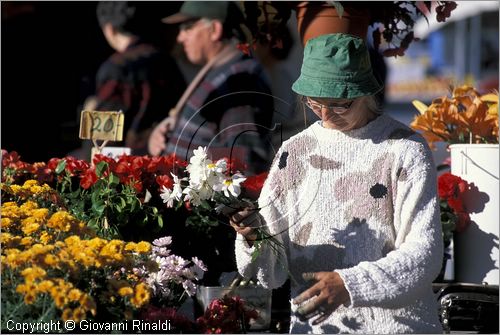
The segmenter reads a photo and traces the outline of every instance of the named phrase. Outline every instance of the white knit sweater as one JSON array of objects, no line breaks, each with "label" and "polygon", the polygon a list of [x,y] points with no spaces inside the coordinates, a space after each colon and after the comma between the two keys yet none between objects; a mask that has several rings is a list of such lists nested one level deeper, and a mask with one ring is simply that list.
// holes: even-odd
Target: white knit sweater
[{"label": "white knit sweater", "polygon": [[291,276],[291,294],[293,298],[312,285],[301,279],[302,272],[338,271],[350,295],[350,304],[340,307],[323,323],[312,327],[311,321],[301,322],[295,315],[296,306],[292,304],[291,333],[443,333],[438,318],[437,303],[431,284],[439,272],[442,262],[443,249],[437,197],[436,174],[431,152],[422,137],[404,125],[384,114],[361,128],[346,133],[325,128],[318,122],[285,142],[277,154],[259,199],[260,213],[268,228],[286,247],[285,255],[279,257],[264,244],[257,259],[253,263],[250,258],[255,247],[249,247],[242,235],[237,236],[236,255],[239,272],[246,277],[256,276],[265,287],[278,288]]}]

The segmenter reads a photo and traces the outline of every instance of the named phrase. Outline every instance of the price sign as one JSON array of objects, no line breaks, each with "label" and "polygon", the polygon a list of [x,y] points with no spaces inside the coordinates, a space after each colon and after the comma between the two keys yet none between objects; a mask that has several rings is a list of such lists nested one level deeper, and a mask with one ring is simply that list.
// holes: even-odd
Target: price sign
[{"label": "price sign", "polygon": [[82,111],[81,116],[79,137],[82,139],[101,140],[122,141],[123,137],[124,114],[122,112],[110,111]]}]

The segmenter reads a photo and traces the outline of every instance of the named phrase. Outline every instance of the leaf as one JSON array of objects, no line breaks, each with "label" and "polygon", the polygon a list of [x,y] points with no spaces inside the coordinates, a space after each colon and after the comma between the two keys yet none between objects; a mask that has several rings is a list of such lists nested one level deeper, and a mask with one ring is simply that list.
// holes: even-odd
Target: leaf
[{"label": "leaf", "polygon": [[335,7],[335,11],[336,10],[339,17],[342,18],[342,17],[344,13],[344,9],[342,5],[339,1],[328,1],[328,3],[334,7]]},{"label": "leaf", "polygon": [[104,161],[102,161],[98,163],[96,167],[96,175],[99,177],[101,177],[108,167],[108,163]]},{"label": "leaf", "polygon": [[106,206],[104,202],[100,201],[96,202],[95,201],[92,205],[92,211],[93,211],[99,215],[97,216],[101,216],[104,212],[104,210]]},{"label": "leaf", "polygon": [[59,161],[59,162],[55,170],[56,175],[57,174],[60,174],[65,169],[67,161],[63,159],[64,160]]},{"label": "leaf", "polygon": [[115,186],[119,185],[120,181],[119,177],[112,173],[110,173],[109,178],[109,185],[111,186]]},{"label": "leaf", "polygon": [[162,228],[163,228],[163,219],[161,215],[157,217],[158,226]]}]

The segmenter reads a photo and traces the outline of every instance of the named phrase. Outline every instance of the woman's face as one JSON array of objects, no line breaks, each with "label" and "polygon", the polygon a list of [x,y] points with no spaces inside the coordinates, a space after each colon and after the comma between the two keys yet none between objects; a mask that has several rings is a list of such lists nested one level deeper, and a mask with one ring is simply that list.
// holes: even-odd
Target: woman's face
[{"label": "woman's face", "polygon": [[361,97],[353,100],[343,99],[304,97],[304,103],[309,108],[322,120],[324,127],[346,131],[362,127],[368,122],[373,114],[370,110],[360,104]]}]

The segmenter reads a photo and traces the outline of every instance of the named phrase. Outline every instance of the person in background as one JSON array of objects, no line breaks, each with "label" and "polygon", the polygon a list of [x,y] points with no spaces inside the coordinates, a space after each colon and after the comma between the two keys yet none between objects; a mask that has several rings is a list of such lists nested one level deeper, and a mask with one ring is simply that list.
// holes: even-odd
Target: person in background
[{"label": "person in background", "polygon": [[[278,288],[290,277],[292,304],[290,333],[350,333],[373,334],[404,333],[443,333],[431,284],[441,270],[443,247],[435,167],[430,149],[422,137],[403,124],[380,112],[375,96],[382,88],[373,73],[368,50],[362,39],[346,34],[327,34],[309,40],[305,47],[301,74],[291,88],[303,98],[303,103],[321,119],[283,143],[273,163],[259,198],[259,209],[244,209],[230,215],[230,222],[237,233],[235,248],[237,264],[240,274],[246,278],[256,277],[267,288]],[[253,259],[257,235],[256,228],[265,229],[285,247],[277,254],[268,243],[261,243],[257,259]]]},{"label": "person in background", "polygon": [[141,16],[139,7],[133,3],[120,1],[104,1],[97,4],[97,16],[99,24],[108,43],[116,52],[107,59],[100,67],[96,76],[96,93],[94,99],[88,99],[85,108],[100,111],[123,111],[125,117],[124,130],[125,146],[132,148],[132,154],[138,155],[147,154],[147,140],[153,126],[160,122],[164,116],[175,104],[180,97],[185,87],[185,81],[175,61],[166,53],[162,51],[147,39],[147,18]]},{"label": "person in background", "polygon": [[162,21],[168,24],[179,24],[179,33],[176,40],[183,46],[187,58],[191,63],[203,66],[191,83],[176,107],[153,131],[149,140],[149,153],[154,156],[173,153],[184,159],[188,159],[199,146],[207,147],[212,159],[226,157],[238,160],[246,166],[245,174],[259,173],[267,170],[270,164],[269,135],[273,113],[273,102],[269,82],[261,65],[257,60],[246,55],[237,48],[237,44],[243,37],[243,28],[244,16],[238,4],[234,2],[220,2],[186,1],[178,13],[166,18]]},{"label": "person in background", "polygon": [[[239,162],[238,169],[246,175],[256,174],[268,170],[270,163],[269,134],[273,112],[273,101],[268,80],[260,63],[239,50],[236,45],[243,37],[242,33],[243,14],[238,4],[234,2],[220,2],[186,1],[182,6],[179,12],[163,19],[166,24],[180,24],[177,40],[183,47],[187,58],[191,63],[202,66],[173,110],[153,131],[149,140],[149,153],[154,156],[175,154],[182,159],[188,160],[199,146],[206,147],[209,157],[214,160],[225,157]],[[210,233],[196,231],[192,225],[168,225],[169,235],[173,236],[175,253],[185,257],[196,256],[203,260],[209,270],[204,274],[203,285],[220,285],[219,279],[222,272],[235,272],[234,245],[235,233],[226,220],[212,229]]]}]

